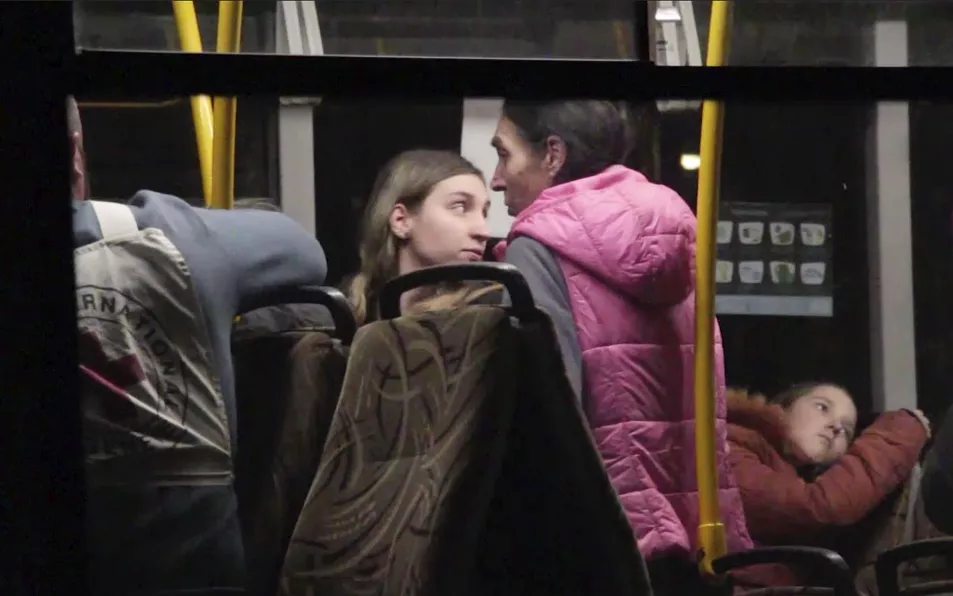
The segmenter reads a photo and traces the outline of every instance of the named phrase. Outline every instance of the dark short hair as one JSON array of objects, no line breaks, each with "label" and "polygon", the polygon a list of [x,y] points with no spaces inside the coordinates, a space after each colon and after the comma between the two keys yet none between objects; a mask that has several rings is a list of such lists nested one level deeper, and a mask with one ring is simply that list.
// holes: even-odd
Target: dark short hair
[{"label": "dark short hair", "polygon": [[834,387],[848,393],[842,386],[836,383],[823,381],[810,381],[795,384],[782,391],[769,401],[780,406],[786,410],[792,406],[802,397],[810,393],[819,387]]},{"label": "dark short hair", "polygon": [[651,177],[655,176],[657,167],[655,129],[658,112],[654,102],[630,103],[598,100],[575,100],[548,102],[506,100],[503,107],[503,115],[515,125],[521,137],[536,151],[543,151],[548,138],[555,135],[566,144],[566,161],[556,176],[555,183],[561,183],[598,174],[613,165],[627,165]]}]

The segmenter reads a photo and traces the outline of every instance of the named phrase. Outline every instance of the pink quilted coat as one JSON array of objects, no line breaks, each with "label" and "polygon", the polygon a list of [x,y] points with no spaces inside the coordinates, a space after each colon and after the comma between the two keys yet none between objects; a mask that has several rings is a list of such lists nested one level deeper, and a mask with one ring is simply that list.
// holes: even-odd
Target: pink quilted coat
[{"label": "pink quilted coat", "polygon": [[[583,357],[587,414],[604,464],[638,538],[638,546],[648,561],[663,556],[695,556],[698,513],[694,442],[693,374],[695,217],[687,204],[672,189],[649,182],[642,174],[621,166],[612,166],[601,174],[550,188],[516,218],[509,237],[528,236],[547,246],[556,256],[567,283],[575,326]],[[727,460],[726,415],[723,351],[720,333],[716,328],[717,435],[721,485],[720,500],[730,551],[751,548],[740,496]]]}]

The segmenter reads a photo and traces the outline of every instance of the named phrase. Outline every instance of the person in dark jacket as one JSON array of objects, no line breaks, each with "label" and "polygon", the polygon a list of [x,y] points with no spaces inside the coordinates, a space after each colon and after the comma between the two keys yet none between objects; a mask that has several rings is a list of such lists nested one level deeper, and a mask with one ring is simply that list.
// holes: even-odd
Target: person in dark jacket
[{"label": "person in dark jacket", "polygon": [[[909,477],[929,436],[929,424],[920,411],[896,411],[884,413],[854,438],[858,415],[852,397],[842,388],[828,383],[807,383],[792,387],[769,402],[762,395],[748,395],[745,391],[729,390],[728,421],[729,461],[740,489],[750,534],[758,546],[812,546],[837,550],[847,532],[861,522]],[[741,584],[752,586],[815,585],[818,580],[807,570],[771,565],[755,567],[736,575]]]},{"label": "person in dark jacket", "polygon": [[949,506],[953,498],[953,407],[947,413],[945,422],[937,434],[934,445],[929,452],[924,465],[921,487],[921,493],[927,515],[932,523],[941,531],[948,534],[953,534],[953,507]]}]

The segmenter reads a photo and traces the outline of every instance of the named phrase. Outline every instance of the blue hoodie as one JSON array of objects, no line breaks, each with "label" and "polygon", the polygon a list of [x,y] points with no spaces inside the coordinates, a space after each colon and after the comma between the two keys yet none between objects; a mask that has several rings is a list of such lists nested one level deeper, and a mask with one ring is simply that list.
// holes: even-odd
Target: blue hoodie
[{"label": "blue hoodie", "polygon": [[[244,590],[244,558],[232,475],[222,482],[150,486],[133,483],[91,490],[88,511],[93,592],[97,594],[149,595],[187,593],[191,596],[241,594]],[[215,376],[219,380],[233,455],[235,450],[236,407],[230,341],[233,318],[256,303],[263,295],[281,288],[323,284],[327,269],[324,252],[315,237],[281,213],[247,210],[224,211],[195,208],[178,198],[142,190],[128,202],[140,230],[156,227],[176,247],[189,271],[195,299],[201,309]],[[81,248],[103,239],[99,223],[91,203],[73,201],[74,248]]]}]

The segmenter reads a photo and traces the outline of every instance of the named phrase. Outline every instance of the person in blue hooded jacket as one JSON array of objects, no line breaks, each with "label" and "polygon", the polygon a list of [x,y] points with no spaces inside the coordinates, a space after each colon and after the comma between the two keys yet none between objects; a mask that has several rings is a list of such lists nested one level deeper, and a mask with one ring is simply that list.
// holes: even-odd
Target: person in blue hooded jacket
[{"label": "person in blue hooded jacket", "polygon": [[262,305],[262,299],[280,289],[323,284],[327,270],[325,254],[315,237],[284,214],[255,210],[221,210],[197,208],[176,197],[150,191],[138,191],[124,207],[90,200],[82,126],[77,105],[71,98],[67,103],[71,173],[74,246],[87,479],[87,534],[92,592],[101,595],[167,595],[213,596],[245,593],[244,558],[233,479],[237,420],[230,336],[236,315]]},{"label": "person in blue hooded jacket", "polygon": [[[283,304],[281,305],[271,305],[243,314],[233,327],[233,341],[262,334],[268,334],[315,329],[327,329],[335,327],[330,311],[325,306],[314,304]],[[268,199],[237,199],[232,207],[237,210],[247,209],[274,212],[281,212],[280,208]]]}]

